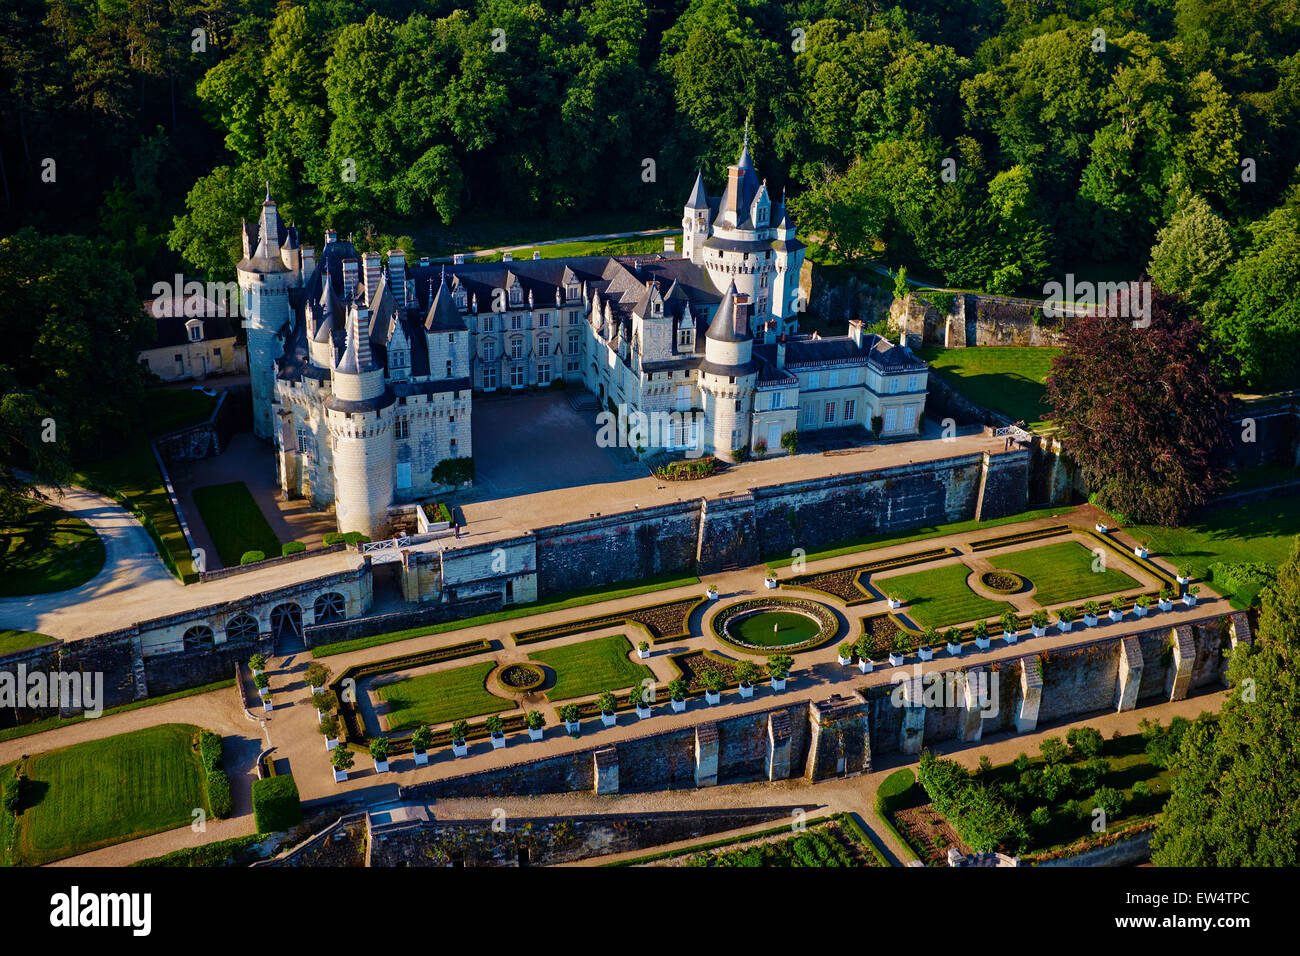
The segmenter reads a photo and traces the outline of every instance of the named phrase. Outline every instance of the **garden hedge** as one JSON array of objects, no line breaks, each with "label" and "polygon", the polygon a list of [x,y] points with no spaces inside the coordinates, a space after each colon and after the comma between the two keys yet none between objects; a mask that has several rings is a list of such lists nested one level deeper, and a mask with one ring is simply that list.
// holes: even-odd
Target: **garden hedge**
[{"label": "garden hedge", "polygon": [[199,734],[199,748],[201,761],[206,772],[223,769],[222,737],[212,732],[204,730]]},{"label": "garden hedge", "polygon": [[301,822],[302,810],[298,789],[292,775],[286,774],[257,780],[252,786],[252,802],[256,828],[259,834],[289,829]]},{"label": "garden hedge", "polygon": [[206,770],[205,779],[209,805],[209,809],[213,816],[219,819],[224,819],[230,817],[233,811],[233,805],[229,781],[225,771],[219,768]]}]

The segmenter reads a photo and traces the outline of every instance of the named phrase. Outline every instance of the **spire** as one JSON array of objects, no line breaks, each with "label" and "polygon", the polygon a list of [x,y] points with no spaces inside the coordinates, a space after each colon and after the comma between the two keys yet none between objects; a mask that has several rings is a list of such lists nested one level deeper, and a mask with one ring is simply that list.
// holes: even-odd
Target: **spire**
[{"label": "spire", "polygon": [[338,367],[340,371],[356,373],[372,370],[374,366],[368,330],[362,328],[359,308],[353,306],[348,313],[345,351]]},{"label": "spire", "polygon": [[749,119],[747,115],[745,123],[742,150],[737,162],[737,166],[744,170],[752,172],[755,168],[749,150],[748,134],[749,124]]},{"label": "spire", "polygon": [[686,208],[691,209],[708,209],[708,204],[705,189],[702,179],[702,175],[701,171],[697,170],[697,176],[691,193],[686,204]]},{"label": "spire", "polygon": [[424,324],[427,331],[459,331],[465,329],[464,322],[453,300],[452,294],[446,282],[444,266],[441,284],[432,299]]},{"label": "spire", "polygon": [[746,340],[749,336],[736,330],[736,305],[735,298],[737,294],[736,286],[733,278],[710,324],[706,334],[709,339],[725,342],[737,342]]},{"label": "spire", "polygon": [[271,195],[271,184],[269,178],[266,182],[266,196],[263,205],[275,205]]}]

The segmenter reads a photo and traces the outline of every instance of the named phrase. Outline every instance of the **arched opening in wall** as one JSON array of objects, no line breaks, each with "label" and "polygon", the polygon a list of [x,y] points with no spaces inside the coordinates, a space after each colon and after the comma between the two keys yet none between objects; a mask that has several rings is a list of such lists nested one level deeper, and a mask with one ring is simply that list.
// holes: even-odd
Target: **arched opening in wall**
[{"label": "arched opening in wall", "polygon": [[271,612],[271,628],[273,638],[278,641],[282,638],[300,638],[302,633],[302,612],[300,606],[295,603],[289,603],[275,606]]},{"label": "arched opening in wall", "polygon": [[335,592],[329,592],[316,598],[313,608],[315,624],[329,623],[344,620],[346,601],[342,594]]},{"label": "arched opening in wall", "polygon": [[185,651],[214,646],[215,638],[213,629],[206,625],[195,625],[185,631],[183,637],[183,644]]},{"label": "arched opening in wall", "polygon": [[228,642],[247,641],[255,641],[259,635],[259,629],[257,620],[249,614],[241,613],[226,623],[226,638]]}]

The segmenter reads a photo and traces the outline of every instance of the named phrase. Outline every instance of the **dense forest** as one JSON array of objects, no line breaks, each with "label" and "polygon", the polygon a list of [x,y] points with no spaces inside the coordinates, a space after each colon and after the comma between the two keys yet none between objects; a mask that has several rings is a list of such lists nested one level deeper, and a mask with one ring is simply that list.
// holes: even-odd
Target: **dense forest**
[{"label": "dense forest", "polygon": [[[1300,292],[1300,7],[1292,0],[588,0],[8,0],[0,16],[0,253],[6,293],[0,332],[31,322],[17,306],[60,309],[59,296],[76,294],[69,316],[108,312],[173,273],[232,279],[240,219],[255,211],[268,179],[284,214],[317,242],[326,223],[373,243],[435,227],[513,220],[543,220],[565,236],[586,216],[619,217],[632,228],[674,221],[698,167],[716,191],[748,120],[752,147],[773,195],[784,189],[821,261],[875,260],[954,287],[1029,294],[1068,272],[1127,279],[1144,272],[1204,321],[1218,374],[1233,387],[1270,389],[1297,383]],[[43,357],[1,370],[21,387],[49,393],[55,348],[29,332],[17,335]],[[59,263],[36,292],[10,296],[54,249]],[[91,441],[109,441],[120,418],[100,409]],[[102,382],[132,396],[140,385],[124,367]],[[82,267],[98,280],[85,290],[64,279]]]}]

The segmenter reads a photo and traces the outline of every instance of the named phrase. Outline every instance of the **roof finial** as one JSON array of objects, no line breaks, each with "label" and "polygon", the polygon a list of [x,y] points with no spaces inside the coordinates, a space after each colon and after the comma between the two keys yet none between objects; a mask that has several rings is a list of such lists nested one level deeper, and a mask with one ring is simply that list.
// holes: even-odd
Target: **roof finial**
[{"label": "roof finial", "polygon": [[271,194],[271,184],[269,178],[266,182],[266,197],[265,201],[269,203],[273,202]]}]

